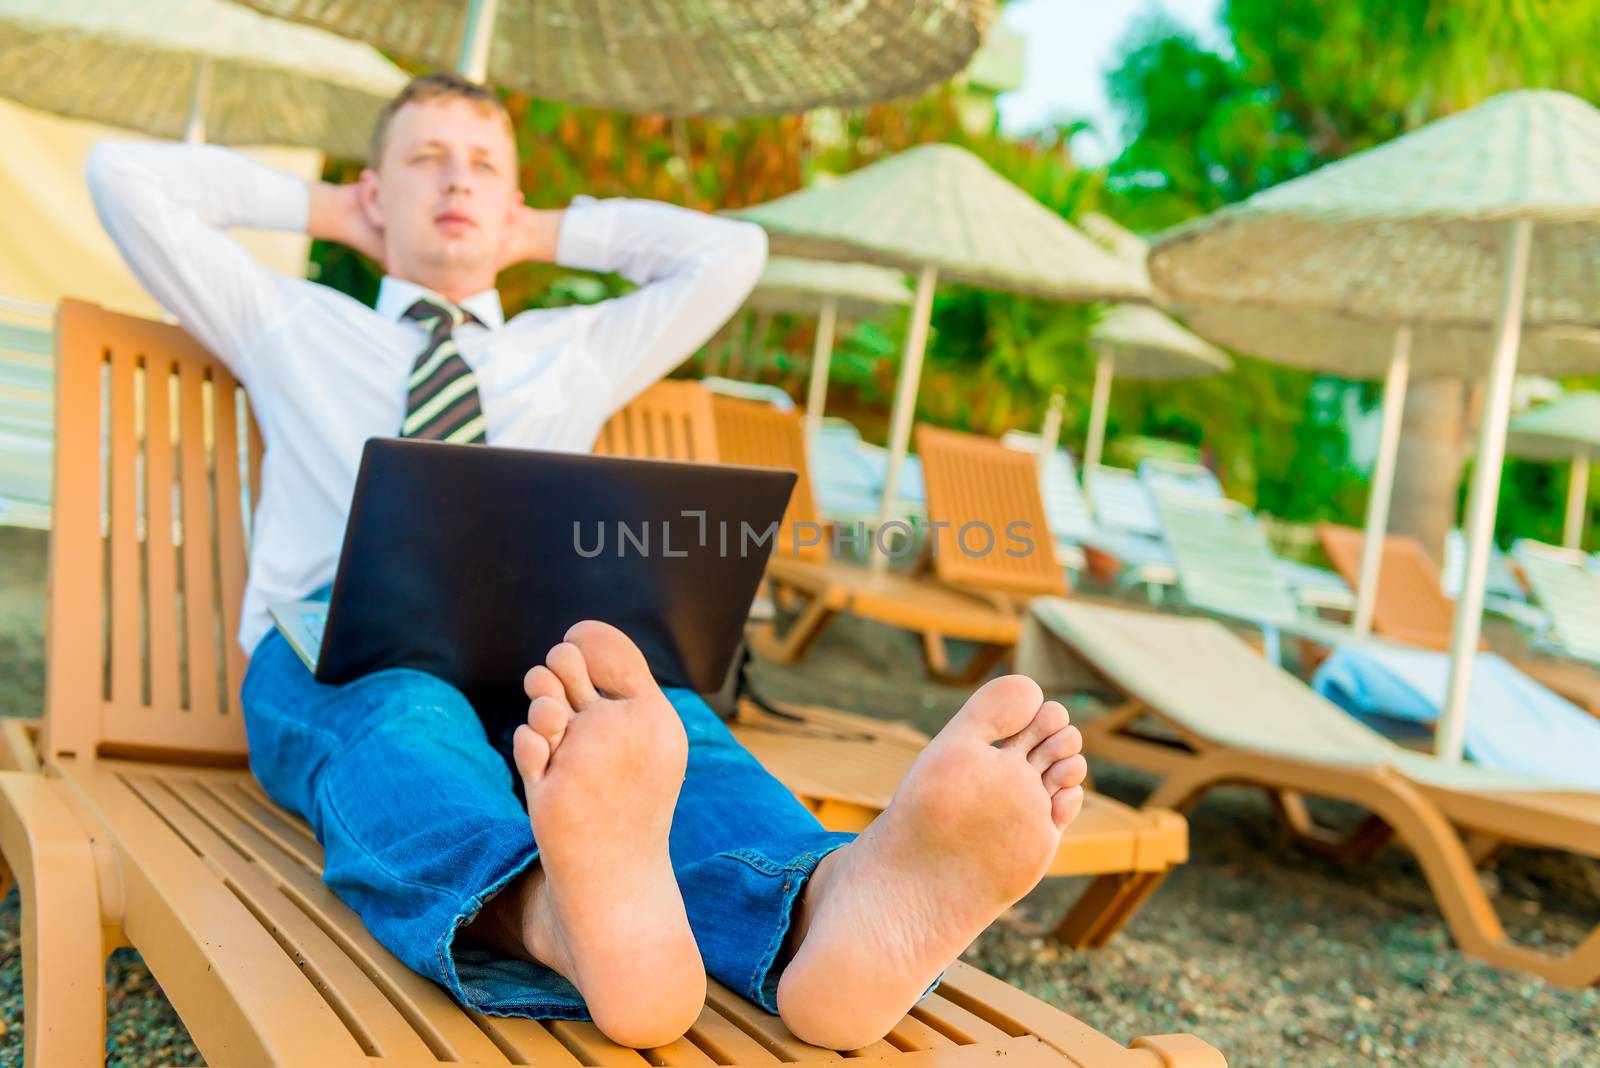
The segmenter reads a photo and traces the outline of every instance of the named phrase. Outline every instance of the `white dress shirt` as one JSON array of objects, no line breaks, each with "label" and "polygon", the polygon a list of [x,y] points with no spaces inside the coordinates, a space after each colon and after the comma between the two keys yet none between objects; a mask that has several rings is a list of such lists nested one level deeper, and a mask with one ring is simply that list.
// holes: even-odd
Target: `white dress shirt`
[{"label": "white dress shirt", "polygon": [[[303,597],[333,579],[364,441],[397,434],[405,412],[408,376],[428,337],[422,325],[400,316],[426,289],[408,281],[386,276],[375,309],[331,288],[264,268],[223,231],[232,227],[304,231],[309,195],[304,182],[221,147],[102,142],[86,166],[90,190],[104,226],[143,285],[189,332],[226,363],[248,391],[266,448],[252,532],[249,573],[238,639],[248,653],[271,626],[268,604]],[[495,289],[461,301],[485,326],[465,325],[455,333],[461,354],[476,374],[490,444],[587,452],[608,417],[701,345],[742,304],[764,265],[765,233],[755,226],[653,202],[580,198],[563,214],[556,262],[565,266],[620,273],[641,287],[624,297],[593,305],[526,311],[506,321]]]}]

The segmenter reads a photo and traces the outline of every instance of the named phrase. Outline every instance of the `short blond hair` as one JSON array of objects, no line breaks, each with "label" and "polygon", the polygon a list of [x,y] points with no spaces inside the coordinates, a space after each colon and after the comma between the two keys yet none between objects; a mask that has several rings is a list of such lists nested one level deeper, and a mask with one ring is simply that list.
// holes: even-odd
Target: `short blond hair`
[{"label": "short blond hair", "polygon": [[398,94],[385,105],[376,120],[369,145],[368,166],[376,169],[381,162],[393,117],[406,105],[440,99],[462,99],[473,103],[484,113],[498,113],[504,121],[509,135],[515,140],[515,133],[510,115],[500,97],[491,88],[451,72],[433,72],[414,77]]}]

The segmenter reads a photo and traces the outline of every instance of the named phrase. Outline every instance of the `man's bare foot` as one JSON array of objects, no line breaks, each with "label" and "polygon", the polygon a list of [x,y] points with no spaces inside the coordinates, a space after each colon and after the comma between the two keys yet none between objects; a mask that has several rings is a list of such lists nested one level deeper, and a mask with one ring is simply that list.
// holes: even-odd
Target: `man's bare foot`
[{"label": "man's bare foot", "polygon": [[885,810],[857,840],[825,857],[806,886],[791,944],[797,947],[780,980],[776,997],[782,1019],[795,1036],[834,1049],[857,1049],[883,1037],[940,974],[986,926],[1040,882],[1057,848],[1061,833],[1082,808],[1085,771],[1081,736],[1059,702],[1044,702],[1039,686],[1024,676],[1007,676],[985,684],[922,752]]},{"label": "man's bare foot", "polygon": [[520,883],[523,944],[531,956],[571,980],[580,990],[599,1029],[619,1044],[648,1048],[668,1043],[682,1036],[703,1009],[707,980],[668,855],[668,831],[687,762],[687,740],[679,718],[651,676],[641,652],[622,632],[603,622],[577,623],[524,680],[530,703],[528,724],[517,729],[513,753],[525,788],[533,833],[540,850],[539,867]]}]

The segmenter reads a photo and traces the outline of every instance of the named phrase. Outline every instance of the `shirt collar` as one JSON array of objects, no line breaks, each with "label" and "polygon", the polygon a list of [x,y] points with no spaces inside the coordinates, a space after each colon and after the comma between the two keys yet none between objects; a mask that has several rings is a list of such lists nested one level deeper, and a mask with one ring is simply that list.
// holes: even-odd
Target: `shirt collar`
[{"label": "shirt collar", "polygon": [[[433,292],[413,282],[386,274],[381,281],[375,309],[384,318],[398,322],[403,314],[415,301],[424,297],[438,297]],[[504,326],[504,315],[498,291],[491,288],[466,298],[460,302],[460,307],[474,315],[490,330]]]}]

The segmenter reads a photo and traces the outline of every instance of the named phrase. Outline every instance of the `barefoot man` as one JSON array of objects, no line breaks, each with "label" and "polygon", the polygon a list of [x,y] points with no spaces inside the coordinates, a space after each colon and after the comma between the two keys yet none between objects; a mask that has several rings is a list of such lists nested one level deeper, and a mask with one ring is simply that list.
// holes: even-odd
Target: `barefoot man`
[{"label": "barefoot man", "polygon": [[[983,687],[921,755],[884,815],[861,837],[828,832],[742,748],[694,693],[658,688],[633,642],[609,624],[580,622],[525,675],[528,718],[509,738],[491,739],[462,693],[422,671],[389,669],[341,686],[318,685],[270,623],[267,603],[328,593],[364,440],[395,435],[548,449],[587,450],[606,418],[709,338],[752,289],[766,252],[759,228],[655,203],[581,198],[562,212],[524,206],[511,121],[493,93],[449,74],[416,78],[383,112],[359,182],[309,185],[218,147],[103,143],[90,158],[89,181],[103,222],[145,287],[246,384],[267,445],[239,641],[252,656],[242,691],[253,772],[276,802],[304,816],[325,848],[325,880],[391,952],[482,1013],[592,1020],[616,1042],[645,1048],[679,1038],[701,1012],[708,974],[780,1017],[800,1039],[840,1049],[879,1040],[990,921],[1036,885],[1082,801],[1080,739],[1065,710],[1025,677],[1004,677]],[[386,268],[375,309],[329,288],[261,268],[224,231],[233,226],[300,231],[362,250]],[[494,281],[501,268],[530,259],[623,274],[637,291],[597,305],[525,312],[505,322]]]}]

